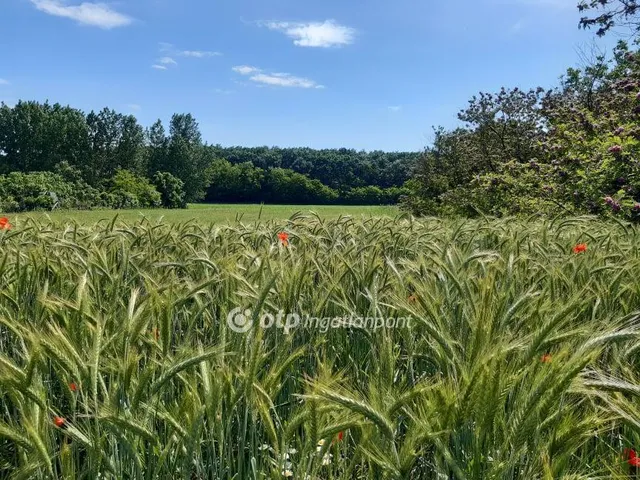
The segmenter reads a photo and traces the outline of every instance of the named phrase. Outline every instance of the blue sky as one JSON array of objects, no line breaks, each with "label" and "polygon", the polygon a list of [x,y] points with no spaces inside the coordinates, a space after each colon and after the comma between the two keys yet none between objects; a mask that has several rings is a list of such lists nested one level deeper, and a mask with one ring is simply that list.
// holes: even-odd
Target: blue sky
[{"label": "blue sky", "polygon": [[578,30],[577,0],[106,0],[102,3],[77,0],[0,0],[0,100],[10,104],[20,99],[60,102],[88,111],[106,106],[135,115],[145,127],[159,117],[166,122],[174,112],[189,112],[197,116],[205,141],[227,145],[264,145],[356,148],[370,150],[420,150],[431,141],[431,125],[455,126],[457,113],[478,90],[493,91],[504,85],[525,88],[541,85],[550,88],[567,67],[579,65],[577,49],[592,47],[594,33]]}]

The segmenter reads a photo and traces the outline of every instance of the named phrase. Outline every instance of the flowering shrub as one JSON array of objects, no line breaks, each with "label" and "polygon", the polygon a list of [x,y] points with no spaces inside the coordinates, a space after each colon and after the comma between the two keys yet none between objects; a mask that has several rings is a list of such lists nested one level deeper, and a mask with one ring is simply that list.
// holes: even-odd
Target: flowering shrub
[{"label": "flowering shrub", "polygon": [[517,89],[491,97],[484,94],[478,99],[472,99],[470,107],[459,116],[468,122],[467,127],[450,132],[438,131],[434,146],[426,151],[414,179],[406,185],[411,192],[404,202],[406,208],[417,214],[473,214],[479,212],[495,215],[532,214],[594,214],[606,216],[612,215],[640,222],[640,53],[630,52],[622,41],[615,50],[612,63],[600,57],[597,62],[583,71],[570,69],[560,87],[542,96],[539,89],[525,95]]}]

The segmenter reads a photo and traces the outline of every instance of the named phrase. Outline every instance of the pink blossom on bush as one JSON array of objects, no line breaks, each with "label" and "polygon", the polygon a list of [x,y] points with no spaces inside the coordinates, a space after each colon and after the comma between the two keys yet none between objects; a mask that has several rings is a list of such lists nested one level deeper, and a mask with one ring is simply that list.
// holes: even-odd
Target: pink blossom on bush
[{"label": "pink blossom on bush", "polygon": [[622,151],[622,147],[619,145],[615,145],[611,147],[607,150],[611,153],[615,153],[615,154],[623,152]]}]

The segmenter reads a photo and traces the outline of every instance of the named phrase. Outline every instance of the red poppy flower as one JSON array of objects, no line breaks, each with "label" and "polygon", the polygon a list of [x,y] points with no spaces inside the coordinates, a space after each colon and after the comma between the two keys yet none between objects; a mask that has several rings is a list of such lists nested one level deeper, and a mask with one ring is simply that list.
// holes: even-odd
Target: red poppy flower
[{"label": "red poppy flower", "polygon": [[9,224],[9,219],[6,217],[1,217],[0,220],[0,230],[3,229],[10,230],[12,227],[10,223]]},{"label": "red poppy flower", "polygon": [[344,431],[343,433],[342,431],[338,433],[338,440],[341,441],[343,440],[344,436]]},{"label": "red poppy flower", "polygon": [[72,382],[69,385],[69,387],[72,392],[76,392],[78,388],[76,383]]},{"label": "red poppy flower", "polygon": [[577,245],[573,248],[573,253],[576,254],[585,253],[583,252],[587,251],[587,245],[586,243],[582,243]]},{"label": "red poppy flower", "polygon": [[552,359],[551,355],[547,353],[546,353],[542,355],[541,360],[542,363],[551,363]]},{"label": "red poppy flower", "polygon": [[278,237],[281,242],[283,246],[288,246],[289,241],[288,243],[289,235],[285,232],[280,232],[279,234],[278,232]]},{"label": "red poppy flower", "polygon": [[637,457],[636,451],[633,449],[625,449],[625,455],[627,456],[627,460],[629,465],[635,467],[640,467],[640,457]]},{"label": "red poppy flower", "polygon": [[66,421],[63,417],[55,416],[54,417],[53,422],[56,427],[61,428],[65,425]]}]

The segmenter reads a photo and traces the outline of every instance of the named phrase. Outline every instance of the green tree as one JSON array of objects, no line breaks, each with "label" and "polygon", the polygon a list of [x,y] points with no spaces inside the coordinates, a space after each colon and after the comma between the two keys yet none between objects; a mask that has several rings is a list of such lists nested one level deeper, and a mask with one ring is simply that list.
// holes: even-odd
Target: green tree
[{"label": "green tree", "polygon": [[166,208],[187,208],[187,204],[185,200],[184,183],[178,178],[167,172],[157,172],[153,178],[154,184],[161,196],[162,200],[162,206]]},{"label": "green tree", "polygon": [[170,135],[165,170],[183,181],[187,203],[203,200],[212,177],[211,165],[214,159],[210,151],[203,145],[198,125],[191,114],[174,114],[171,120],[170,127]]},{"label": "green tree", "polygon": [[211,182],[206,197],[207,201],[216,202],[245,202],[260,201],[262,198],[262,184],[264,177],[264,170],[255,167],[251,162],[246,162],[236,165],[234,165],[225,160],[217,160],[212,163],[211,174]]},{"label": "green tree", "polygon": [[268,202],[275,204],[326,204],[334,202],[338,197],[338,192],[323,184],[318,179],[311,179],[306,176],[288,169],[278,168],[273,168],[266,171],[263,183],[263,198]]},{"label": "green tree", "polygon": [[95,184],[104,179],[112,177],[118,169],[126,169],[141,175],[145,172],[144,139],[144,131],[133,116],[127,116],[119,114],[113,110],[105,108],[98,113],[92,112],[87,115],[87,122],[89,129],[89,140],[91,148],[91,154],[89,162],[84,166],[85,176],[91,184]]},{"label": "green tree", "polygon": [[19,101],[13,108],[0,103],[0,154],[2,158],[0,165],[0,172],[23,171],[51,171],[58,162],[67,161],[73,165],[81,165],[86,159],[88,151],[87,125],[81,111],[55,104]]},{"label": "green tree", "polygon": [[146,132],[146,137],[149,173],[151,176],[157,172],[166,170],[168,167],[168,154],[169,140],[166,134],[161,120],[157,120]]},{"label": "green tree", "polygon": [[147,178],[139,176],[127,170],[118,170],[108,182],[108,188],[110,193],[115,196],[117,208],[157,207],[161,205],[162,201],[161,195]]}]

